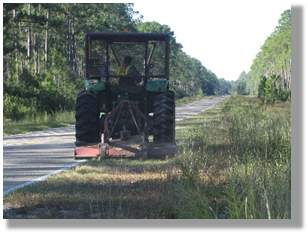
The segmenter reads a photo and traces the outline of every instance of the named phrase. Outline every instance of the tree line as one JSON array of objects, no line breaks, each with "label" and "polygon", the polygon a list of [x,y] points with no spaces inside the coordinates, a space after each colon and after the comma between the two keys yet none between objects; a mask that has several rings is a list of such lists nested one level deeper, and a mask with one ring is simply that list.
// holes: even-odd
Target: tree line
[{"label": "tree line", "polygon": [[265,41],[265,43],[261,46],[261,50],[255,57],[248,73],[242,72],[239,77],[236,83],[237,87],[237,93],[246,95],[244,94],[258,95],[258,98],[265,103],[269,103],[278,100],[286,101],[291,99],[291,10],[289,9],[283,12],[280,19],[278,21],[278,25],[273,32]]},{"label": "tree line", "polygon": [[216,75],[201,64],[201,62],[183,52],[181,44],[176,41],[174,33],[169,26],[160,24],[156,22],[142,22],[142,15],[133,10],[133,4],[115,3],[84,4],[32,3],[3,3],[3,85],[4,89],[3,100],[4,118],[18,120],[27,114],[33,114],[44,111],[50,113],[65,109],[74,111],[75,107],[75,101],[77,90],[83,87],[83,80],[85,71],[84,50],[84,40],[86,32],[122,32],[125,27],[131,32],[169,33],[171,39],[170,48],[170,88],[175,91],[177,99],[189,95],[201,94],[210,95],[229,93],[231,86],[224,78],[218,79]]}]

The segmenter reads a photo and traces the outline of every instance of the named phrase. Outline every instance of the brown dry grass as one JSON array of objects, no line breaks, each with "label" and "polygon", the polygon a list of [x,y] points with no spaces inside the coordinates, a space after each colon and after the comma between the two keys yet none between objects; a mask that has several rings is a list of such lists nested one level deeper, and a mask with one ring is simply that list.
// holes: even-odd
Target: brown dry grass
[{"label": "brown dry grass", "polygon": [[66,172],[56,175],[41,183],[20,190],[6,196],[3,201],[17,207],[4,211],[4,218],[100,218],[117,219],[121,218],[130,219],[162,219],[175,218],[179,219],[214,218],[290,218],[291,213],[290,148],[290,103],[281,103],[271,106],[259,106],[255,98],[236,97],[228,100],[201,114],[176,123],[177,141],[179,152],[174,158],[169,158],[164,160],[152,159],[145,162],[130,159],[106,160],[101,161],[93,160]]},{"label": "brown dry grass", "polygon": [[[168,218],[168,215],[162,215],[166,206],[167,198],[172,195],[172,187],[170,183],[174,179],[173,174],[173,160],[161,161],[156,160],[144,162],[124,159],[126,160],[105,160],[100,162],[95,160],[64,173],[59,174],[50,179],[39,184],[28,187],[21,192],[9,195],[6,201],[13,205],[17,205],[26,213],[24,217],[47,218],[141,218]],[[10,218],[9,212],[6,218]],[[41,212],[37,212],[38,208]]]},{"label": "brown dry grass", "polygon": [[22,189],[6,196],[4,201],[17,209],[9,209],[4,212],[4,218],[103,218],[114,219],[118,218],[133,219],[153,219],[184,218],[214,218],[218,216],[205,207],[205,211],[195,216],[195,207],[209,203],[216,213],[223,209],[223,184],[225,180],[224,173],[215,161],[205,166],[197,179],[197,183],[192,187],[187,176],[180,168],[179,163],[181,159],[182,150],[187,146],[186,142],[191,136],[187,133],[205,121],[204,115],[210,120],[216,116],[219,111],[219,108],[177,123],[177,142],[180,154],[172,158],[162,159],[151,159],[145,162],[129,159],[109,159],[101,161],[95,160],[90,161],[71,170],[56,175],[43,182]]}]

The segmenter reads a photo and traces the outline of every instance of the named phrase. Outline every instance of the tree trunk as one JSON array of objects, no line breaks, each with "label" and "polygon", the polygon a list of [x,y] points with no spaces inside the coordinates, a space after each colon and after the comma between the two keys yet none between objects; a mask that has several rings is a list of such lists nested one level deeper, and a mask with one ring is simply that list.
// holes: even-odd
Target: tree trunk
[{"label": "tree trunk", "polygon": [[71,46],[72,44],[71,40],[72,42],[71,33],[71,16],[69,12],[68,14],[68,57],[69,67],[72,67],[72,50]]},{"label": "tree trunk", "polygon": [[17,82],[19,82],[19,66],[18,62],[19,54],[19,50],[17,42],[17,25],[15,21],[16,15],[16,9],[13,10],[14,26],[14,32],[15,48],[15,57],[16,69],[15,67],[17,75],[16,78]]},{"label": "tree trunk", "polygon": [[76,77],[77,72],[76,57],[76,41],[75,34],[74,19],[72,22],[72,65],[74,77]]},{"label": "tree trunk", "polygon": [[[24,55],[22,51],[20,49],[19,54],[21,59],[22,57],[21,62],[21,72],[26,64],[24,57]],[[19,35],[23,35],[21,22],[19,22]]]},{"label": "tree trunk", "polygon": [[290,81],[290,86],[288,88],[292,89],[291,88],[291,58],[290,61],[290,66],[288,74],[289,72],[288,76]]},{"label": "tree trunk", "polygon": [[28,35],[27,40],[28,38],[27,43],[27,54],[29,60],[31,57],[31,24],[30,20],[31,12],[31,3],[29,3],[28,6]]},{"label": "tree trunk", "polygon": [[38,66],[38,58],[39,54],[38,56],[39,48],[39,35],[36,33],[34,36],[34,60],[35,70],[35,74],[38,74],[39,73]]},{"label": "tree trunk", "polygon": [[49,20],[50,14],[50,10],[48,7],[47,12],[46,19],[47,17],[46,25],[45,40],[45,53],[44,57],[45,63],[45,70],[49,69],[48,68],[48,32]]}]

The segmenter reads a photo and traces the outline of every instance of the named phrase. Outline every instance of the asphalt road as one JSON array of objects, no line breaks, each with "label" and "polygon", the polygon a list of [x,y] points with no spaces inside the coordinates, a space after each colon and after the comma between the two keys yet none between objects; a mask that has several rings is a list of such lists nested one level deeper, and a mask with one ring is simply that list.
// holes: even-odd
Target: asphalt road
[{"label": "asphalt road", "polygon": [[[17,187],[25,184],[61,169],[69,166],[77,162],[73,159],[75,136],[75,126],[70,126],[66,127],[45,130],[3,137],[3,192],[6,193]],[[202,112],[210,108],[228,96],[221,96],[213,98],[201,100],[182,106],[176,107],[176,121],[184,119],[188,117]]]},{"label": "asphalt road", "polygon": [[176,115],[175,117],[176,121],[179,121],[191,116],[198,114],[212,107],[225,98],[228,97],[227,95],[225,96],[221,96],[213,98],[200,100],[195,102],[180,106],[176,107]]},{"label": "asphalt road", "polygon": [[3,137],[3,191],[4,191],[40,177],[64,167],[65,167],[75,162],[73,158],[75,135],[75,129],[73,125],[68,127],[58,128],[26,133]]}]

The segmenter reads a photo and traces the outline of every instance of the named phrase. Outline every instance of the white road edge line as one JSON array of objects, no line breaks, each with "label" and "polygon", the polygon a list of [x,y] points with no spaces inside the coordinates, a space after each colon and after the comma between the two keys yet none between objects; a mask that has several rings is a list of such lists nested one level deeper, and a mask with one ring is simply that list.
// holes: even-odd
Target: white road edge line
[{"label": "white road edge line", "polygon": [[7,194],[12,192],[20,188],[22,188],[29,185],[43,181],[52,176],[59,173],[77,166],[87,161],[88,160],[83,160],[79,161],[70,165],[55,171],[38,178],[28,182],[22,184],[7,190],[3,192],[3,196],[7,195]]},{"label": "white road edge line", "polygon": [[[82,163],[88,161],[86,160],[81,160],[81,161],[74,163],[66,167],[60,169],[56,171],[52,172],[48,174],[33,180],[20,185],[7,190],[3,192],[3,196],[16,190],[32,184],[46,180],[48,177],[52,176],[61,172],[72,168],[77,166]],[[200,112],[199,113],[203,112],[206,110],[211,108],[217,104],[217,103]],[[188,117],[184,117],[186,118],[175,120],[176,121],[180,121],[185,119]],[[221,96],[223,97],[222,100],[226,97],[225,96]],[[221,101],[220,99],[219,103]],[[71,127],[70,125],[69,127]]]}]

